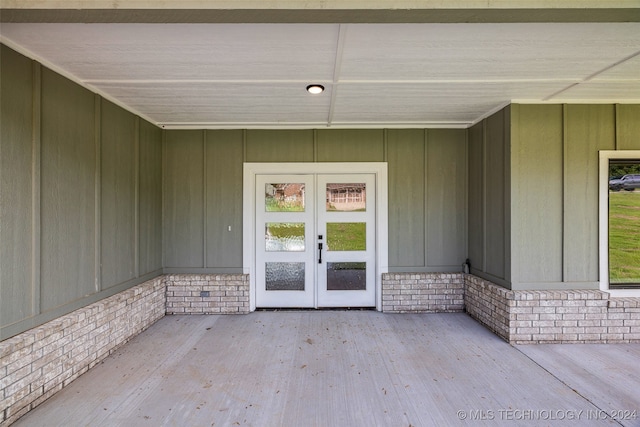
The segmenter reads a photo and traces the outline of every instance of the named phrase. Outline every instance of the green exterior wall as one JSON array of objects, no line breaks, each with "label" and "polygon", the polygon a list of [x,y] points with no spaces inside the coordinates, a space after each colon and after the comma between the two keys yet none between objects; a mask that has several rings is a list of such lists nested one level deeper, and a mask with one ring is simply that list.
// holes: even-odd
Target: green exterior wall
[{"label": "green exterior wall", "polygon": [[640,105],[626,105],[602,104],[598,105],[513,105],[512,142],[514,148],[512,182],[515,213],[512,218],[513,233],[519,235],[512,244],[513,266],[512,288],[517,289],[599,289],[598,194],[599,150],[640,149]]},{"label": "green exterior wall", "polygon": [[389,168],[389,269],[393,272],[440,272],[461,271],[466,255],[467,221],[467,197],[466,130],[389,130],[387,148]]},{"label": "green exterior wall", "polygon": [[[640,149],[640,106],[608,104],[588,105],[527,105],[513,104],[469,129],[469,253],[473,273],[513,289],[599,289],[598,194],[599,150],[619,150]],[[502,159],[507,160],[501,169]]]},{"label": "green exterior wall", "polygon": [[219,269],[236,271],[242,264],[242,198],[242,180],[243,168],[241,163],[228,161],[232,159],[243,158],[243,131],[238,130],[222,131],[206,131],[205,161],[206,177],[206,202],[205,206],[206,230],[206,266],[214,266]]},{"label": "green exterior wall", "polygon": [[7,325],[33,315],[33,304],[39,304],[33,293],[33,265],[36,261],[34,252],[39,226],[33,221],[36,198],[32,181],[39,176],[38,156],[32,142],[33,135],[39,128],[39,123],[34,123],[32,117],[36,102],[33,95],[40,69],[28,59],[0,45],[0,124],[0,292],[0,325]]},{"label": "green exterior wall", "polygon": [[513,264],[512,274],[514,282],[541,282],[548,283],[561,282],[563,275],[563,196],[563,140],[562,105],[545,106],[541,105],[527,106],[523,116],[522,106],[512,105],[513,124],[512,153],[512,206],[513,244],[511,248]]},{"label": "green exterior wall", "polygon": [[41,117],[40,220],[41,227],[40,242],[40,311],[45,312],[98,290],[96,257],[97,245],[96,233],[97,163],[95,106],[93,94],[59,75],[42,68]]},{"label": "green exterior wall", "polygon": [[35,62],[1,45],[0,172],[0,335],[3,339],[130,287],[162,272],[161,242],[161,130]]},{"label": "green exterior wall", "polygon": [[506,107],[469,129],[469,183],[468,252],[472,273],[509,288],[511,280],[510,246],[511,232],[510,156],[511,137],[509,132],[511,112],[510,107]]},{"label": "green exterior wall", "polygon": [[164,204],[164,266],[166,272],[203,272],[218,273],[242,271],[242,171],[244,162],[355,162],[360,161],[389,162],[389,265],[391,271],[460,271],[466,255],[466,130],[239,130],[235,131],[165,131],[163,180]]},{"label": "green exterior wall", "polygon": [[138,129],[136,135],[139,139],[139,172],[137,176],[139,180],[137,197],[138,201],[138,213],[136,217],[138,224],[138,249],[137,253],[138,261],[138,275],[143,275],[157,271],[163,268],[162,244],[162,130],[154,125],[143,120],[137,119]]}]

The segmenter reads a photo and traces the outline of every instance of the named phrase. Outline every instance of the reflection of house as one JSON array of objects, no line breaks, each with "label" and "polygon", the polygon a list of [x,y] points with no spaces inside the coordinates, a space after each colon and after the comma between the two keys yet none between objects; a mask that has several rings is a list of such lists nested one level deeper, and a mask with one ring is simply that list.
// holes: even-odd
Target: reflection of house
[{"label": "reflection of house", "polygon": [[300,183],[282,183],[278,184],[267,184],[265,191],[267,196],[275,199],[279,202],[284,202],[289,204],[293,204],[301,206],[304,206],[304,193],[305,185]]},{"label": "reflection of house", "polygon": [[366,205],[366,188],[365,184],[327,184],[326,195],[327,210],[349,211],[365,209]]}]

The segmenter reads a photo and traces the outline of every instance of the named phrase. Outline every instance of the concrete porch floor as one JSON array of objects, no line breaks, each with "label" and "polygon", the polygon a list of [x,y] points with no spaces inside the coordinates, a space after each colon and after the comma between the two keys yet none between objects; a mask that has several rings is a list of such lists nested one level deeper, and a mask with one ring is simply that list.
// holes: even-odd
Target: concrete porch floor
[{"label": "concrete porch floor", "polygon": [[370,311],[278,311],[256,312],[243,316],[167,316],[13,425],[20,426],[418,426],[451,425],[609,425],[640,426],[640,344],[582,344],[511,346],[464,314],[386,314]]}]

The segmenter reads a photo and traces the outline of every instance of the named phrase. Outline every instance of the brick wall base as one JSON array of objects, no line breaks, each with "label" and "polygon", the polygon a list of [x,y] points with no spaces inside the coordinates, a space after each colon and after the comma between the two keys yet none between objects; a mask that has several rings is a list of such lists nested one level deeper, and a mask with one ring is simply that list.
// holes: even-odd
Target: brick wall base
[{"label": "brick wall base", "polygon": [[7,426],[66,386],[132,338],[165,315],[165,286],[162,276],[80,309],[6,340],[0,342],[0,426]]},{"label": "brick wall base", "polygon": [[389,313],[422,313],[445,312],[462,312],[464,308],[464,275],[454,273],[384,273],[382,277],[382,311]]},{"label": "brick wall base", "polygon": [[166,314],[244,314],[249,313],[249,276],[241,274],[209,274],[205,275],[189,274],[165,275],[165,281],[167,292]]},{"label": "brick wall base", "polygon": [[538,343],[640,343],[640,298],[612,298],[609,293],[596,290],[569,290],[523,291],[510,290],[476,276],[460,273],[387,273],[382,275],[382,308],[384,312],[393,313],[466,312],[477,321],[505,340],[514,344]]},{"label": "brick wall base", "polygon": [[475,276],[465,275],[465,308],[469,315],[507,341],[514,344],[575,343],[640,343],[640,298],[612,298],[609,293],[596,290],[571,290],[515,291],[506,289]]},{"label": "brick wall base", "polygon": [[[167,314],[249,313],[249,276],[240,274],[199,275],[185,274],[161,276],[1,342],[0,347],[0,426],[7,426],[63,388],[136,335]],[[608,293],[596,290],[522,291],[509,290],[475,276],[459,273],[388,273],[382,275],[382,306],[385,313],[466,312],[476,320],[507,341],[514,344],[537,343],[640,343],[640,298],[610,298]]]}]

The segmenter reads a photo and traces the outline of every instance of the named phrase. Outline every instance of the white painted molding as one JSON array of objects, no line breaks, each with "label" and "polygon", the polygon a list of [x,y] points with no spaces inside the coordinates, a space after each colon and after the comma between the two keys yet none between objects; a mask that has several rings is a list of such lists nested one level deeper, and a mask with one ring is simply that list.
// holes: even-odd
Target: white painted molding
[{"label": "white painted molding", "polygon": [[388,175],[387,162],[326,163],[310,163],[244,163],[243,170],[243,273],[250,275],[250,311],[255,311],[256,307],[255,298],[256,287],[254,270],[255,266],[255,207],[256,175],[269,174],[322,174],[367,173],[375,175],[377,193],[376,206],[376,307],[378,311],[382,311],[382,274],[388,273]]},{"label": "white painted molding", "polygon": [[608,187],[609,177],[609,159],[640,159],[640,150],[601,150],[599,153],[599,179],[598,183],[599,199],[599,268],[600,290],[610,293],[614,297],[626,297],[631,296],[636,297],[640,296],[640,289],[609,289],[609,262],[608,249],[609,245],[608,238],[609,232],[608,228],[609,210],[608,197],[609,191]]}]

